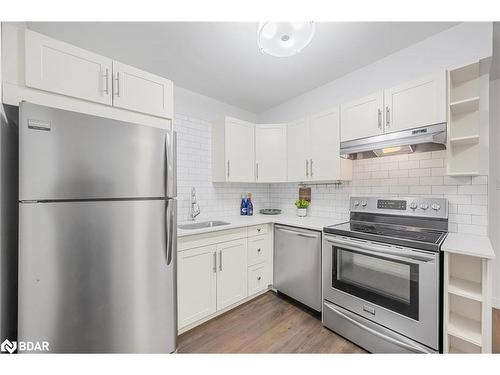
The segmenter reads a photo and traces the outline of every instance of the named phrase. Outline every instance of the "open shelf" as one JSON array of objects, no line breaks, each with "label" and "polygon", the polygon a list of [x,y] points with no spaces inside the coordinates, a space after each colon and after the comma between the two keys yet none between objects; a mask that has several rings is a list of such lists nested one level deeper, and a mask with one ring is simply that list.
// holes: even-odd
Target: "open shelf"
[{"label": "open shelf", "polygon": [[463,340],[459,338],[452,336],[448,335],[449,342],[450,346],[448,352],[454,354],[478,354],[482,352],[482,348],[479,346]]},{"label": "open shelf", "polygon": [[482,288],[481,283],[476,282],[463,279],[455,277],[450,277],[449,281],[448,290],[449,293],[453,294],[478,301],[482,301]]},{"label": "open shelf", "polygon": [[480,100],[479,96],[475,96],[477,97],[468,98],[458,101],[450,103],[450,109],[452,114],[458,114],[477,111],[479,110],[479,104]]},{"label": "open shelf", "polygon": [[453,170],[449,170],[447,173],[448,176],[460,177],[463,176],[478,176],[480,175],[479,171],[464,171],[454,172]]},{"label": "open shelf", "polygon": [[471,135],[469,136],[455,137],[450,139],[450,143],[454,146],[459,145],[471,145],[479,143],[479,135]]},{"label": "open shelf", "polygon": [[467,318],[458,314],[451,312],[450,315],[448,325],[448,334],[468,342],[477,346],[482,346],[482,338],[481,323],[475,320]]}]

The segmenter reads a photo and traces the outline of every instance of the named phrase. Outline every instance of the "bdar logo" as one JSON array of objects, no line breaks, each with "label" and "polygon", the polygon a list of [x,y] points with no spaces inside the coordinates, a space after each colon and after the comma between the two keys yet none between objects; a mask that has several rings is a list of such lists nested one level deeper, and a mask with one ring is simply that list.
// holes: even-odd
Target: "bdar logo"
[{"label": "bdar logo", "polygon": [[5,340],[4,340],[0,346],[0,350],[3,352],[7,352],[11,353],[11,354],[15,352],[17,348],[17,344],[14,340],[14,342],[12,342],[7,339]]}]

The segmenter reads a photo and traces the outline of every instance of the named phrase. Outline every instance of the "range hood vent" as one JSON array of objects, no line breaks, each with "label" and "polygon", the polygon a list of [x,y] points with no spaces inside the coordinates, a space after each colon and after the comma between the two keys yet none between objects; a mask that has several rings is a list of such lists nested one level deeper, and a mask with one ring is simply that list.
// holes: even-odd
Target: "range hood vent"
[{"label": "range hood vent", "polygon": [[362,159],[408,153],[433,151],[446,149],[446,123],[439,124],[411,129],[348,141],[341,143],[340,153],[342,157],[352,159]]}]

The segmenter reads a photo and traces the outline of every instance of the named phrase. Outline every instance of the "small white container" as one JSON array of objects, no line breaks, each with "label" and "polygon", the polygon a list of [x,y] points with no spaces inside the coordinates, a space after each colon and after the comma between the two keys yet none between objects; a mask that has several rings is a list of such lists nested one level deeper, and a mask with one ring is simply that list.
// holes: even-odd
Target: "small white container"
[{"label": "small white container", "polygon": [[307,208],[297,208],[297,216],[302,217],[306,217],[307,215]]}]

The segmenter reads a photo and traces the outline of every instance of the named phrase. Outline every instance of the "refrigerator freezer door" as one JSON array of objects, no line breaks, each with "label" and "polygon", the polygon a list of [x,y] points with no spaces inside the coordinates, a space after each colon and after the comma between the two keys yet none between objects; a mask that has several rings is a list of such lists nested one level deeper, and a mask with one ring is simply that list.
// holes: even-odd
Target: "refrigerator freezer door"
[{"label": "refrigerator freezer door", "polygon": [[175,285],[176,252],[172,251],[172,260],[167,265],[167,249],[169,229],[166,225],[170,204],[175,208],[175,201],[169,200],[20,203],[19,292],[19,340],[30,341],[48,341],[51,353],[172,353],[176,348],[177,324]]},{"label": "refrigerator freezer door", "polygon": [[20,195],[19,200],[60,200],[153,197],[164,197],[166,193],[166,182],[167,158],[172,158],[175,152],[167,149],[166,130],[67,111],[21,102],[20,107]]}]

